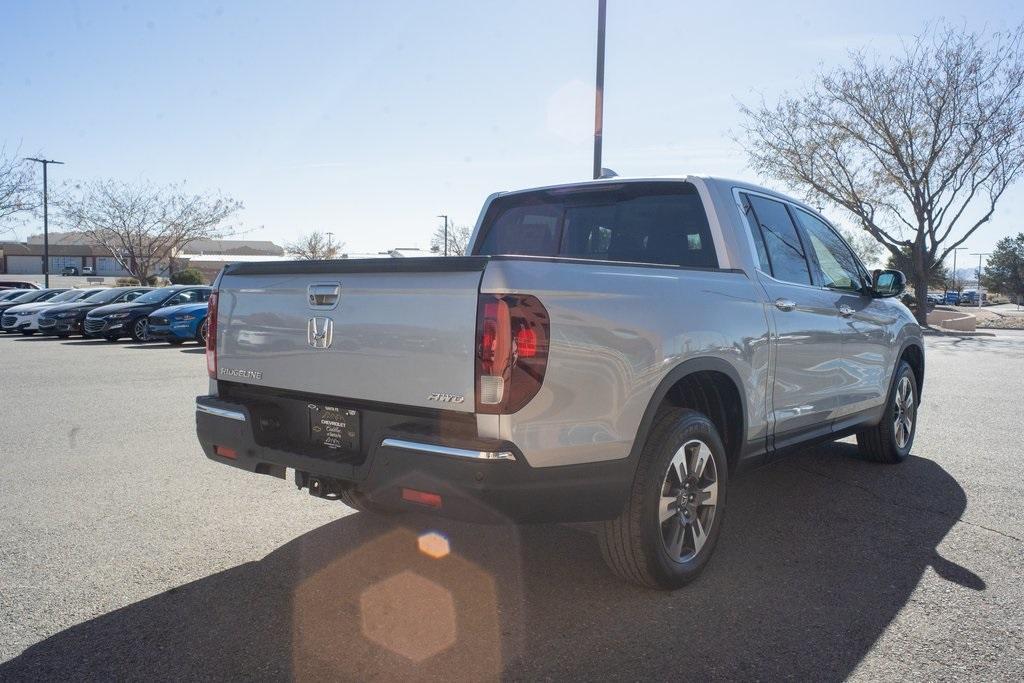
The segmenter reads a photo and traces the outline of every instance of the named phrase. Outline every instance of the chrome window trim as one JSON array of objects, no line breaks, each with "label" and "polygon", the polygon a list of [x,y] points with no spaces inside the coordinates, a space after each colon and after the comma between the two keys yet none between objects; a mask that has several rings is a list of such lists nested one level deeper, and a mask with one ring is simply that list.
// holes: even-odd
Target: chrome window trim
[{"label": "chrome window trim", "polygon": [[196,411],[208,414],[215,416],[242,422],[246,422],[246,417],[243,412],[230,410],[216,407],[196,402]]},{"label": "chrome window trim", "polygon": [[443,446],[394,438],[384,438],[379,446],[383,447],[394,448],[418,452],[478,460],[509,461],[515,461],[515,455],[508,451],[481,451]]}]

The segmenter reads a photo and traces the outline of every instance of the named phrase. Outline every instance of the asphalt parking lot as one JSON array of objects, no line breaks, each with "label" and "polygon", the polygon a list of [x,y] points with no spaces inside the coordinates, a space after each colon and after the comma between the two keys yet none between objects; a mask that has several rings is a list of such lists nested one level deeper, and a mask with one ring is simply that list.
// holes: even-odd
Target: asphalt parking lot
[{"label": "asphalt parking lot", "polygon": [[[0,336],[0,680],[63,679],[527,679],[951,679],[1020,680],[1024,675],[1024,468],[1020,438],[1024,396],[1024,332],[998,332],[995,337],[929,337],[924,401],[913,456],[899,467],[862,462],[847,441],[812,449],[735,479],[721,543],[704,576],[686,589],[664,594],[622,585],[605,570],[592,535],[574,526],[482,527],[412,517],[376,518],[297,492],[290,482],[243,473],[207,461],[193,434],[193,397],[206,390],[205,363],[199,348]],[[449,554],[439,560],[418,549],[419,534],[435,530],[448,539]]]}]

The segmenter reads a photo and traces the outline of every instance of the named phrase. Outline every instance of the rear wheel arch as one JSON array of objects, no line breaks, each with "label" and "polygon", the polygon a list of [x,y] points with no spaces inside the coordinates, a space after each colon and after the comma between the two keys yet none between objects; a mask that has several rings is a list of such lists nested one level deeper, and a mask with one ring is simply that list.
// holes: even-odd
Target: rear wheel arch
[{"label": "rear wheel arch", "polygon": [[656,417],[662,409],[669,407],[685,407],[705,414],[715,425],[725,443],[730,471],[735,469],[743,451],[748,420],[745,389],[739,373],[729,362],[717,357],[700,357],[684,361],[672,369],[663,379],[653,393],[639,425],[630,454],[635,466],[649,436]]},{"label": "rear wheel arch", "polygon": [[[916,339],[905,343],[902,348],[899,359],[907,362],[914,373],[917,386],[917,399],[920,403],[924,382],[925,366],[924,348]],[[892,383],[895,383],[895,378],[899,365],[898,360],[893,371]]]}]

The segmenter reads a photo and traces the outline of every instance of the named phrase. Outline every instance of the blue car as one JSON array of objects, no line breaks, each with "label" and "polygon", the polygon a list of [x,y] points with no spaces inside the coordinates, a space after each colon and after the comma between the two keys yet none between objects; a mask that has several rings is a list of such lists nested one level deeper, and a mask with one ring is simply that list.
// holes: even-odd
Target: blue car
[{"label": "blue car", "polygon": [[961,297],[959,293],[955,291],[950,291],[945,294],[945,303],[949,305],[959,305],[960,303]]},{"label": "blue car", "polygon": [[198,302],[161,308],[156,310],[148,316],[148,339],[155,341],[165,341],[173,345],[181,344],[187,341],[195,341],[205,347],[207,331],[207,314],[208,302]]}]

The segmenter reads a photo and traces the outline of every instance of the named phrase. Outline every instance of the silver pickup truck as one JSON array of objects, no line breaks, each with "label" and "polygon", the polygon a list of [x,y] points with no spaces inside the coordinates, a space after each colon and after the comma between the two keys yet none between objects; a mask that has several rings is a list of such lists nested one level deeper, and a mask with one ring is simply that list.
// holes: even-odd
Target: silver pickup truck
[{"label": "silver pickup truck", "polygon": [[482,522],[598,522],[601,550],[614,573],[639,584],[673,589],[695,578],[706,564],[722,528],[730,477],[798,446],[856,434],[863,455],[874,461],[899,463],[911,450],[924,375],[924,350],[920,328],[898,298],[906,285],[899,271],[868,271],[823,217],[798,201],[750,184],[700,176],[665,178],[609,179],[495,194],[484,205],[467,257],[238,263],[223,270],[210,303],[208,345],[209,395],[197,397],[197,434],[207,456],[216,462],[283,479],[291,468],[298,487],[367,511],[421,510]]}]

